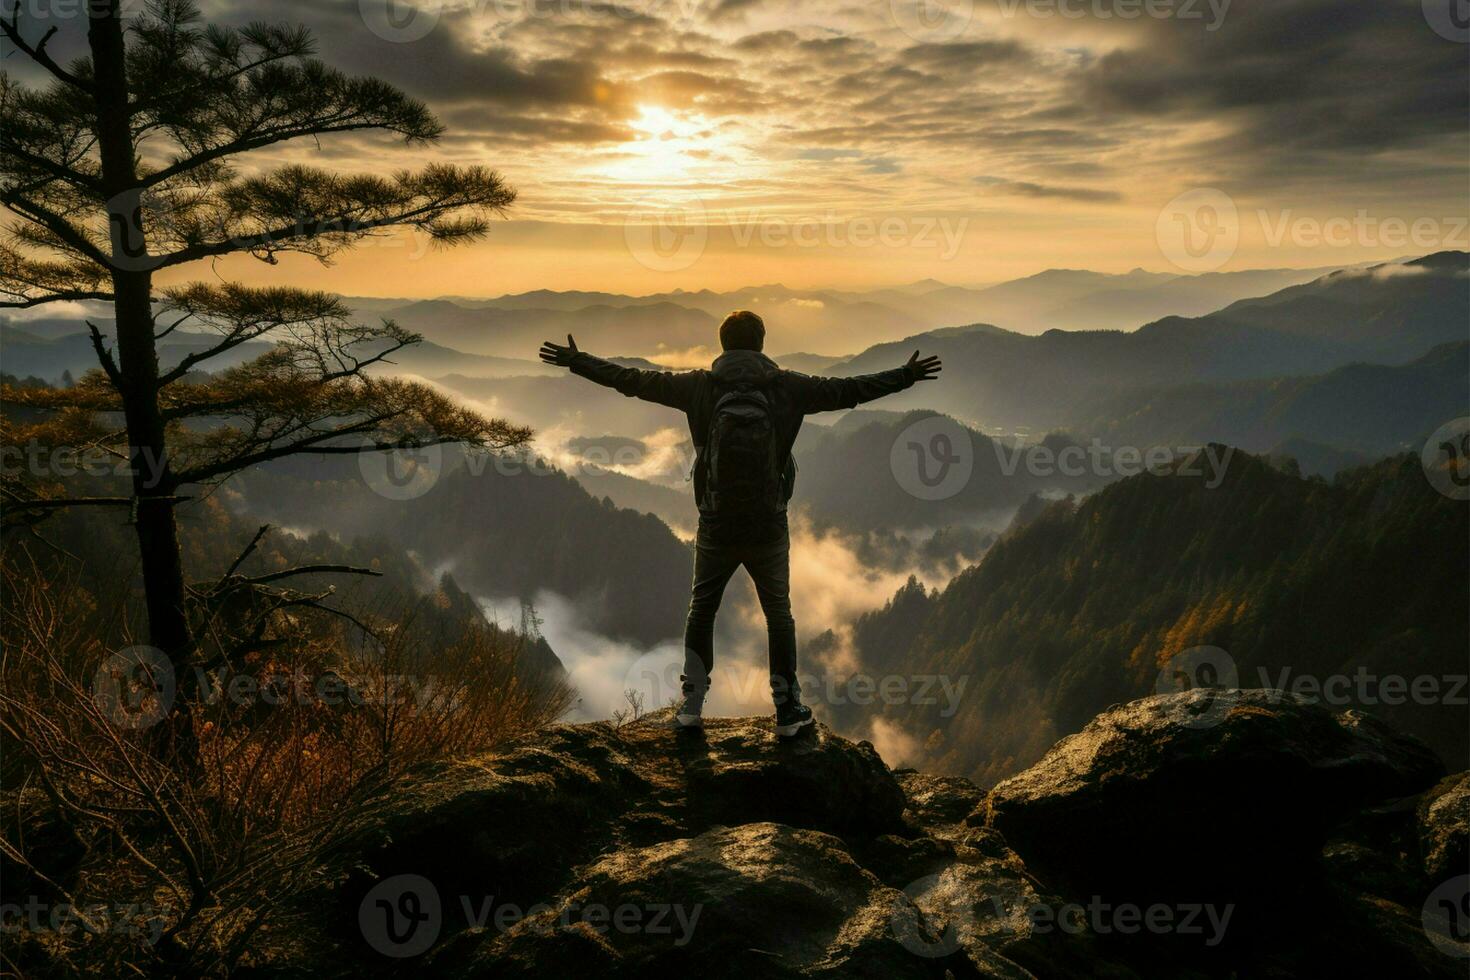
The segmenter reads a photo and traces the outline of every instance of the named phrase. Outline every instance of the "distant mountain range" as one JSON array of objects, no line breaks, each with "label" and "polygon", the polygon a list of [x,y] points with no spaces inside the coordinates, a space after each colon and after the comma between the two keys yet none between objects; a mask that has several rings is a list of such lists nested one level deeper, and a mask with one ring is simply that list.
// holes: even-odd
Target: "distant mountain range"
[{"label": "distant mountain range", "polygon": [[253,468],[231,479],[230,499],[240,511],[287,525],[326,531],[348,541],[364,536],[381,537],[410,552],[437,575],[450,571],[459,585],[478,598],[531,597],[547,589],[574,601],[587,627],[614,638],[652,644],[681,632],[693,559],[688,548],[657,517],[616,507],[594,496],[567,475],[544,467],[478,459],[470,466],[452,446],[443,453],[442,475],[423,496],[392,501],[368,489],[356,459],[304,455]]},{"label": "distant mountain range", "polygon": [[583,348],[608,356],[717,347],[712,328],[732,309],[755,309],[768,321],[768,349],[777,355],[805,349],[834,357],[923,330],[984,321],[1027,335],[1051,329],[1129,329],[1166,315],[1198,316],[1244,298],[1261,296],[1334,272],[1332,267],[1303,270],[1287,269],[1184,275],[1138,271],[1120,275],[1077,270],[1055,270],[981,289],[953,286],[931,280],[902,287],[864,291],[798,290],[775,284],[724,292],[683,290],[637,297],[605,292],[540,290],[488,299],[452,298],[413,302],[366,298],[347,299],[359,313],[392,318],[442,344],[473,353],[525,356],[525,343],[573,332]]},{"label": "distant mountain range", "polygon": [[[883,409],[944,411],[979,431],[1035,439],[1051,431],[1133,445],[1186,445],[1219,439],[1257,453],[1298,454],[1306,472],[1325,473],[1401,449],[1444,420],[1470,411],[1470,374],[1465,369],[1470,300],[1470,255],[1447,251],[1418,259],[1336,271],[1198,316],[1167,315],[1130,332],[1049,330],[1036,337],[984,323],[934,327],[975,307],[976,296],[1003,317],[1041,308],[1121,309],[1119,296],[1172,302],[1174,310],[1312,275],[1318,270],[1275,270],[1186,277],[1136,271],[1123,276],[1059,269],[979,291],[929,281],[867,293],[801,292],[770,286],[730,292],[678,292],[645,297],[539,291],[489,300],[350,300],[364,317],[390,316],[427,337],[375,370],[424,376],[546,434],[641,437],[670,426],[682,434],[684,420],[660,407],[619,397],[533,359],[539,340],[574,333],[584,349],[609,356],[645,353],[667,363],[699,363],[710,357],[717,314],[735,305],[785,311],[772,321],[772,345],[788,311],[800,327],[792,344],[809,352],[776,356],[783,365],[810,373],[849,375],[895,367],[918,346],[945,357],[942,380],[883,401]],[[66,370],[76,377],[96,363],[81,321],[30,319],[0,323],[5,373],[56,380]],[[928,329],[870,346],[850,358],[810,352],[838,335],[844,344],[915,323],[910,314],[863,319],[859,308],[926,310]],[[212,342],[209,335],[178,332],[160,346],[164,366]],[[252,358],[267,348],[259,342],[240,346],[209,366],[217,369]],[[654,480],[677,485],[685,473],[668,471]],[[622,364],[657,367],[643,357],[621,356]],[[638,496],[614,484],[609,495],[626,501]]]},{"label": "distant mountain range", "polygon": [[[878,344],[927,331],[984,322],[1024,335],[1052,329],[1129,329],[1167,315],[1196,316],[1245,298],[1262,296],[1318,278],[1331,269],[1276,269],[1186,276],[1137,270],[1122,275],[1059,269],[985,288],[959,287],[933,280],[867,291],[797,290],[774,284],[724,292],[678,290],[644,297],[592,291],[535,291],[492,298],[447,298],[419,300],[346,296],[346,302],[363,320],[389,319],[424,335],[426,343],[471,356],[507,359],[510,363],[463,361],[453,367],[426,355],[417,366],[404,354],[404,372],[498,378],[512,372],[538,374],[534,351],[543,339],[574,334],[582,348],[604,356],[642,356],[681,366],[710,359],[717,352],[716,325],[729,310],[746,307],[761,312],[769,324],[768,351],[793,358],[793,367],[807,371],[825,370],[834,361]],[[64,369],[75,374],[93,367],[84,318],[0,317],[0,340],[12,365],[6,372],[55,380]],[[164,353],[178,356],[207,344],[209,336],[179,331],[164,346]],[[110,336],[111,314],[104,304],[91,304],[86,315]],[[260,353],[252,344],[212,364],[213,370]]]},{"label": "distant mountain range", "polygon": [[1405,263],[1337,273],[1258,299],[1239,302],[1198,318],[1168,317],[1132,331],[1049,332],[1032,338],[986,325],[928,332],[873,348],[831,369],[844,376],[871,372],[898,364],[917,346],[944,357],[946,373],[940,382],[897,395],[886,406],[936,408],[989,429],[1045,431],[1093,421],[1097,402],[1127,390],[1325,373],[1356,362],[1402,365],[1421,357],[1438,345],[1465,340],[1470,319],[1470,254],[1447,251]]},{"label": "distant mountain range", "polygon": [[[55,383],[65,371],[76,377],[98,366],[89,335],[75,330],[83,325],[75,321],[47,321],[41,331],[32,330],[30,322],[17,327],[0,320],[0,349],[3,353],[3,371],[17,377],[36,377]],[[519,359],[470,354],[426,341],[399,351],[388,362],[370,369],[375,373],[413,374],[430,377],[454,373],[469,373],[481,378],[549,376],[561,372],[534,359]],[[159,362],[163,368],[171,367],[190,354],[207,349],[216,341],[215,335],[178,331],[159,344]],[[213,372],[244,363],[268,351],[272,345],[264,341],[246,342],[207,362],[206,367]],[[383,343],[361,345],[363,358],[383,349]],[[60,333],[63,324],[69,325],[72,332]]]}]

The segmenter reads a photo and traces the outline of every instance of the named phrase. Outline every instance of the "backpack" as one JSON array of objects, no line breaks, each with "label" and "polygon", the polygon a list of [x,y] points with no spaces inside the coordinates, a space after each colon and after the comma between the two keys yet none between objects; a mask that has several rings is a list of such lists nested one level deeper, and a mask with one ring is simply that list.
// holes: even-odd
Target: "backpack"
[{"label": "backpack", "polygon": [[785,461],[778,458],[779,448],[773,409],[767,390],[741,383],[716,399],[705,449],[706,472],[704,510],[713,515],[738,514],[756,516],[774,514],[784,509],[783,476]]}]

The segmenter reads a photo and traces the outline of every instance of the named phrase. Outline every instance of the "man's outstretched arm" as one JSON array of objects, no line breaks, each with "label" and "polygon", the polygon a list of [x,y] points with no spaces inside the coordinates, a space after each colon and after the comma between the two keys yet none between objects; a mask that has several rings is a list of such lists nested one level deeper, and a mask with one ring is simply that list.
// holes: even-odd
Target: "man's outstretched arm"
[{"label": "man's outstretched arm", "polygon": [[847,378],[815,377],[804,378],[804,384],[799,387],[802,412],[809,413],[847,409],[904,390],[919,382],[936,379],[943,366],[939,356],[920,357],[920,352],[916,350],[904,366],[892,370]]},{"label": "man's outstretched arm", "polygon": [[539,353],[542,361],[552,365],[566,367],[576,374],[601,385],[615,389],[626,396],[638,398],[684,411],[688,410],[692,402],[696,376],[693,372],[676,373],[623,367],[581,351],[577,347],[573,338],[569,333],[566,347],[550,341],[544,342]]}]

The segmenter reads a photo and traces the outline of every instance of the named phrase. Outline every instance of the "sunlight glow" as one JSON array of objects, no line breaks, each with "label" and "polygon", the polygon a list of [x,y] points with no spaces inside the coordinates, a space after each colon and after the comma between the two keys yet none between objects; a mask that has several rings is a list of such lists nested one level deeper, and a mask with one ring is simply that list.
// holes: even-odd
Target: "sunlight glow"
[{"label": "sunlight glow", "polygon": [[602,171],[605,175],[621,181],[660,181],[689,179],[707,163],[723,143],[706,117],[698,114],[679,114],[660,106],[640,104],[638,117],[630,122],[630,126],[640,134],[636,139],[622,144],[617,149],[622,158]]}]

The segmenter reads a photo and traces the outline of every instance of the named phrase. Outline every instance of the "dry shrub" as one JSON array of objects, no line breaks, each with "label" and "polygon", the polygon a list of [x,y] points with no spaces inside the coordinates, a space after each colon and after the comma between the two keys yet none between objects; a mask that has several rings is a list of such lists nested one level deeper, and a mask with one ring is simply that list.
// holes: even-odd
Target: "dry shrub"
[{"label": "dry shrub", "polygon": [[[487,626],[430,640],[407,613],[372,636],[355,627],[325,626],[313,610],[277,613],[262,641],[233,668],[213,671],[186,714],[177,703],[163,722],[133,726],[159,705],[156,673],[126,670],[122,688],[138,711],[120,713],[108,697],[107,659],[128,640],[111,601],[99,601],[71,580],[50,579],[13,548],[0,558],[0,862],[8,911],[3,959],[7,971],[23,976],[211,976],[248,964],[323,955],[322,940],[306,932],[307,913],[346,871],[341,840],[355,817],[392,793],[395,783],[416,764],[490,748],[556,718],[571,700],[565,683],[526,669],[522,636]],[[189,669],[175,679],[180,693],[195,689],[198,675]],[[69,910],[58,929],[50,918],[57,910]]]}]

